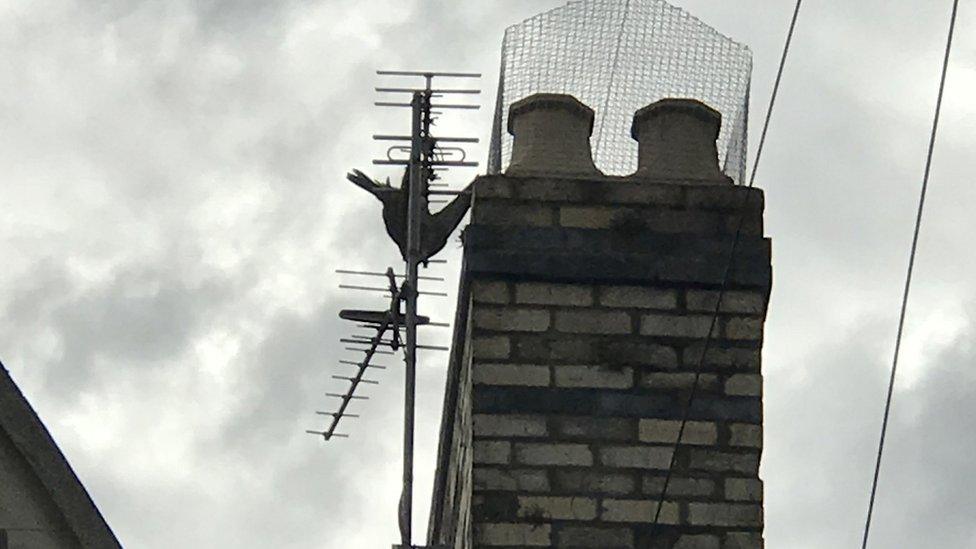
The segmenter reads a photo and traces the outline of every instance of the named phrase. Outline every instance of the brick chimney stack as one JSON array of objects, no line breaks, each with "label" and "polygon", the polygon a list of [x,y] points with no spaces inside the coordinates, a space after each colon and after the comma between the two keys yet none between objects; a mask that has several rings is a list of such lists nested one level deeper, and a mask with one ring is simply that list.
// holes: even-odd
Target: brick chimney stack
[{"label": "brick chimney stack", "polygon": [[[546,94],[528,97],[512,106],[509,129],[515,136],[512,163],[505,175],[481,176],[475,181],[471,223],[464,233],[465,254],[428,541],[455,548],[574,547],[681,549],[757,549],[763,547],[763,488],[758,472],[762,443],[762,387],[760,353],[771,278],[770,241],[762,236],[763,191],[733,185],[719,170],[715,143],[721,116],[698,101],[667,99],[636,112],[632,135],[638,140],[639,168],[631,177],[605,177],[594,168],[588,144],[593,112],[572,97]],[[740,214],[745,218],[716,327],[653,539],[651,525],[714,309]]]}]

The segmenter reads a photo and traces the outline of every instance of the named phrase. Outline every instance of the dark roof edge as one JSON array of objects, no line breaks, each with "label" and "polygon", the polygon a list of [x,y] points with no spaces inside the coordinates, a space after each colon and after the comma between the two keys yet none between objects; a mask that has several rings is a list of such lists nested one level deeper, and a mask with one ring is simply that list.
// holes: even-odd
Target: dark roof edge
[{"label": "dark roof edge", "polygon": [[451,453],[458,394],[459,377],[465,344],[465,336],[467,328],[469,281],[466,264],[466,254],[463,253],[459,279],[458,296],[451,347],[445,384],[445,389],[439,438],[428,527],[428,545],[437,545],[443,514],[444,497],[439,497],[445,490]]},{"label": "dark roof edge", "polygon": [[4,365],[0,361],[0,429],[7,434],[17,450],[29,465],[61,513],[69,527],[83,547],[100,548],[122,548],[120,544],[89,494],[43,423],[9,374]]}]

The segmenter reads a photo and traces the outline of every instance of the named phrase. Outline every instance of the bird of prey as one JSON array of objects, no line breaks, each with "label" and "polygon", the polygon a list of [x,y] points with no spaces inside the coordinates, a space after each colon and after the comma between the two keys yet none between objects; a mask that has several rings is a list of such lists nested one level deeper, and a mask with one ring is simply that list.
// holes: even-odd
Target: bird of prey
[{"label": "bird of prey", "polygon": [[[348,180],[371,193],[382,203],[382,214],[387,233],[399,248],[403,259],[407,259],[407,228],[409,184],[408,171],[405,171],[400,188],[392,187],[388,177],[385,184],[374,180],[359,170],[354,170],[346,175]],[[424,204],[421,213],[421,224],[420,233],[421,237],[419,261],[425,261],[437,253],[445,246],[450,235],[457,226],[469,208],[471,199],[469,187],[437,213],[431,214]]]}]

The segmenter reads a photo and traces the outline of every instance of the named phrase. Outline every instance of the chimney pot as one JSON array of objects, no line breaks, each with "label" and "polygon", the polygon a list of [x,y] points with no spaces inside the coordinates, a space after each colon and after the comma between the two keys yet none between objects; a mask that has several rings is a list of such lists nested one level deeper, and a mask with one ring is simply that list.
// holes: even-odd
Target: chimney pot
[{"label": "chimney pot", "polygon": [[693,180],[703,182],[731,184],[731,179],[719,170],[716,141],[721,125],[721,114],[701,101],[690,99],[667,98],[648,105],[635,113],[631,130],[632,137],[638,141],[638,170],[630,177],[647,180]]},{"label": "chimney pot", "polygon": [[509,111],[507,130],[514,138],[511,161],[505,173],[514,176],[538,175],[557,176],[597,176],[602,175],[593,162],[589,139],[593,129],[594,111],[572,96],[563,94],[539,93],[527,97],[512,104]]}]

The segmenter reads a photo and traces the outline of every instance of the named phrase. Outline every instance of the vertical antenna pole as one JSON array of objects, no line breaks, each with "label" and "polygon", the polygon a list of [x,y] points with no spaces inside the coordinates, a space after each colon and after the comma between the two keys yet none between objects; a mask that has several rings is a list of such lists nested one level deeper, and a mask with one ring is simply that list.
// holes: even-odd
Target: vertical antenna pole
[{"label": "vertical antenna pole", "polygon": [[427,101],[424,92],[415,92],[411,103],[412,119],[411,152],[408,177],[407,250],[406,287],[406,343],[404,352],[405,368],[403,487],[400,503],[400,520],[401,542],[404,548],[412,548],[413,463],[416,361],[417,343],[416,335],[418,266],[420,257],[421,228],[420,224],[424,198],[423,189],[424,180],[423,165],[423,139],[424,112]]}]

